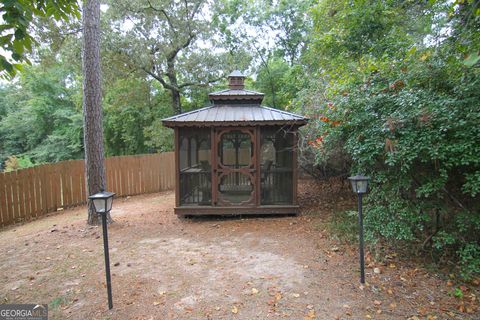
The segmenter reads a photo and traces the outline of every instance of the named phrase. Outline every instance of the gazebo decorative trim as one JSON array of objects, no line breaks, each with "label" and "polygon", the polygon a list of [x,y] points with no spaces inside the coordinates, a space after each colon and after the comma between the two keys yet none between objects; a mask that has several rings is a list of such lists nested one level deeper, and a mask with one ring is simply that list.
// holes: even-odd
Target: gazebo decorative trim
[{"label": "gazebo decorative trim", "polygon": [[297,214],[299,207],[297,201],[297,129],[309,121],[305,117],[288,112],[260,105],[263,99],[263,93],[244,89],[244,76],[238,71],[234,71],[229,77],[229,89],[209,94],[211,105],[200,109],[163,119],[163,125],[175,129],[176,197],[175,213],[181,216],[211,214],[226,215],[237,214]]}]

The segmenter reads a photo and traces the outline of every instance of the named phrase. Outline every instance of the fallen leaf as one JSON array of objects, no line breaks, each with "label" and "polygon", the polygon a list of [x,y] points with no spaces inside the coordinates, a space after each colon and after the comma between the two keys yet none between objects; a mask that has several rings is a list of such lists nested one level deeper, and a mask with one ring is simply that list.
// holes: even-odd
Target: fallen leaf
[{"label": "fallen leaf", "polygon": [[315,319],[316,316],[315,311],[316,310],[312,309],[310,310],[309,310],[304,318],[304,320],[308,320]]},{"label": "fallen leaf", "polygon": [[425,316],[427,313],[428,312],[426,308],[425,307],[421,307],[418,309],[418,313],[423,316]]},{"label": "fallen leaf", "polygon": [[231,311],[233,314],[237,314],[238,312],[238,308],[235,306],[233,306],[231,310]]},{"label": "fallen leaf", "polygon": [[159,305],[161,303],[158,301],[154,301],[153,304],[155,306]]},{"label": "fallen leaf", "polygon": [[390,287],[388,290],[387,288],[387,293],[391,295],[393,294],[393,291]]},{"label": "fallen leaf", "polygon": [[278,293],[275,293],[275,300],[279,301],[282,297],[282,294],[280,292],[276,292]]},{"label": "fallen leaf", "polygon": [[469,298],[471,302],[474,302],[476,299],[476,295],[472,293],[470,293]]}]

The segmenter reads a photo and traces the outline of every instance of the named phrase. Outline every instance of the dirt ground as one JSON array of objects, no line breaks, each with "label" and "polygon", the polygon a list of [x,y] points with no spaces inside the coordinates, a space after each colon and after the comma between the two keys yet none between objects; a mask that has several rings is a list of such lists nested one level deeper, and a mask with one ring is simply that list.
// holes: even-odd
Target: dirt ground
[{"label": "dirt ground", "polygon": [[[412,262],[393,256],[384,257],[382,264],[373,262],[367,254],[366,285],[360,286],[357,247],[339,243],[331,238],[326,228],[326,219],[333,210],[355,209],[355,202],[348,190],[303,181],[300,186],[303,211],[299,216],[251,217],[221,218],[215,217],[180,219],[173,214],[174,193],[168,192],[114,200],[112,215],[115,223],[109,226],[109,233],[114,309],[108,310],[106,292],[101,228],[86,226],[86,207],[73,208],[32,222],[0,230],[0,251],[3,255],[0,267],[0,297],[3,303],[49,303],[50,319],[410,319],[480,319],[478,304],[478,286],[462,284]],[[455,297],[454,290],[460,290],[463,297]]]}]

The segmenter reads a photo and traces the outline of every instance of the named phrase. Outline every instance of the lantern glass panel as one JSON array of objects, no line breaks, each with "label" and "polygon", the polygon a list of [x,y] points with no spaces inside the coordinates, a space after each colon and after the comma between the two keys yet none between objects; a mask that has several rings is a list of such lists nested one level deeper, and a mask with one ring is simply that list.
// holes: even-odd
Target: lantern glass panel
[{"label": "lantern glass panel", "polygon": [[357,193],[357,182],[359,182],[355,180],[351,180],[352,189],[354,193]]},{"label": "lantern glass panel", "polygon": [[368,184],[368,180],[359,180],[357,181],[356,182],[356,188],[355,192],[358,193],[366,193],[367,191]]},{"label": "lantern glass panel", "polygon": [[95,208],[96,212],[100,213],[105,212],[105,199],[93,199],[93,201]]},{"label": "lantern glass panel", "polygon": [[112,209],[113,197],[114,196],[110,197],[109,197],[106,202],[107,202],[106,209],[107,213],[108,212]]}]

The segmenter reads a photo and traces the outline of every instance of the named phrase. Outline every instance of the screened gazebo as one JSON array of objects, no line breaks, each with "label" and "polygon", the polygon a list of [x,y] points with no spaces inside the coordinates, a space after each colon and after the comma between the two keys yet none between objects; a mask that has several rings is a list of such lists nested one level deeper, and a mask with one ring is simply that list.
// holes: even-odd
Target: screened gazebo
[{"label": "screened gazebo", "polygon": [[180,216],[210,214],[228,215],[235,214],[298,214],[297,191],[297,129],[307,123],[307,119],[295,114],[267,107],[261,105],[264,94],[244,89],[245,76],[236,70],[228,76],[229,89],[209,94],[210,106],[164,119],[162,124],[175,130],[176,195],[175,213]]}]

